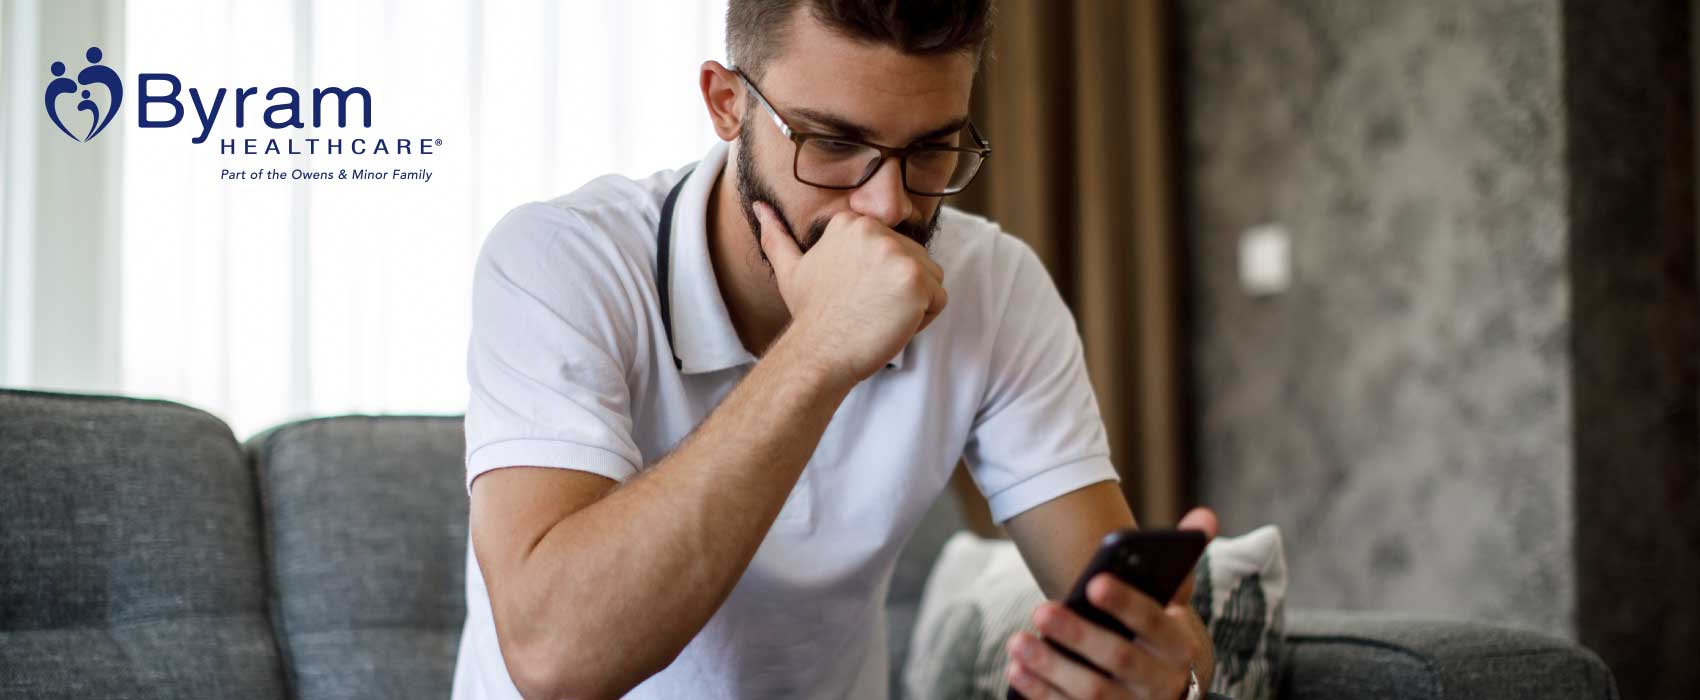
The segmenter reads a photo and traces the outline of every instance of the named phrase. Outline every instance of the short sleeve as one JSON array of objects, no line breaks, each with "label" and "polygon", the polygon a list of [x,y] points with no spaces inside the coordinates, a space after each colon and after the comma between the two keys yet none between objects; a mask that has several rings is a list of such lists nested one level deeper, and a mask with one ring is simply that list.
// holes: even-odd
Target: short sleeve
[{"label": "short sleeve", "polygon": [[1024,242],[999,231],[992,279],[1007,283],[1008,296],[993,332],[987,388],[976,414],[964,455],[975,481],[988,500],[992,519],[1000,524],[1029,509],[1093,483],[1120,480],[1111,462],[1105,429],[1084,362],[1082,342],[1074,318],[1036,254]]},{"label": "short sleeve", "polygon": [[538,466],[582,470],[622,482],[639,471],[642,457],[632,437],[631,397],[627,380],[634,305],[620,286],[613,266],[625,264],[611,242],[569,212],[536,204],[518,208],[499,222],[482,247],[473,278],[471,333],[468,346],[467,371],[470,395],[465,424],[468,492],[475,477],[493,469],[514,466]]}]

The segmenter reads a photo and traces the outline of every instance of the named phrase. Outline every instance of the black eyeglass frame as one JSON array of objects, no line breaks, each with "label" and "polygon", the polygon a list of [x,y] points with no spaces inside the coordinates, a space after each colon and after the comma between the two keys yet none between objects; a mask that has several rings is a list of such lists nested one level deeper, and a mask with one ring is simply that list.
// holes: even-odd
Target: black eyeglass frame
[{"label": "black eyeglass frame", "polygon": [[[896,157],[900,170],[900,177],[907,192],[918,196],[939,197],[957,194],[965,190],[973,181],[992,153],[989,142],[978,131],[970,120],[965,125],[977,148],[931,144],[913,144],[902,147],[889,147],[845,136],[797,131],[780,115],[750,78],[739,68],[733,68],[762,106],[769,113],[780,132],[795,145],[793,160],[793,175],[798,181],[811,186],[834,190],[851,190],[862,186],[875,175],[886,160]],[[826,140],[874,149],[881,155],[872,167],[867,168],[859,180],[852,185],[825,185],[807,180],[800,174],[800,159],[803,146],[811,139]],[[907,159],[911,154],[924,151],[947,151],[967,153],[977,156],[979,160],[965,182],[957,188],[943,192],[919,191],[910,187],[907,176]]]}]

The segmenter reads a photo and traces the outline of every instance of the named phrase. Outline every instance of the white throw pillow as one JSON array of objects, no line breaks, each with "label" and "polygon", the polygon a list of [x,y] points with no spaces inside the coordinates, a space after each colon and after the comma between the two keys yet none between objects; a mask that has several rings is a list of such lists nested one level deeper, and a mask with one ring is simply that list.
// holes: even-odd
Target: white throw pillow
[{"label": "white throw pillow", "polygon": [[1266,525],[1239,537],[1219,538],[1211,542],[1197,567],[1192,605],[1210,630],[1216,655],[1211,691],[1240,700],[1274,700],[1282,651],[1287,570],[1280,531],[1276,526]]},{"label": "white throw pillow", "polygon": [[[905,667],[903,690],[908,700],[959,699],[1004,700],[1007,694],[1005,641],[1019,629],[1033,630],[1028,621],[1044,597],[1012,541],[984,539],[966,531],[953,536],[941,553],[925,587]],[[1278,528],[1268,525],[1244,536],[1213,540],[1200,562],[1193,602],[1210,631],[1218,653],[1212,691],[1240,700],[1272,700],[1280,654],[1287,571]]]}]

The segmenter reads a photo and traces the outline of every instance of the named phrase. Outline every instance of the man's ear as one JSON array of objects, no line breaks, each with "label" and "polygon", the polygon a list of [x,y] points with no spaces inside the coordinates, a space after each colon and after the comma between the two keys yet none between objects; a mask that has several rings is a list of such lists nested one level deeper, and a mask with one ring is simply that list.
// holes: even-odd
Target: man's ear
[{"label": "man's ear", "polygon": [[702,63],[700,74],[700,86],[710,119],[716,133],[723,141],[732,141],[739,135],[742,117],[746,104],[740,79],[732,70],[713,60]]}]

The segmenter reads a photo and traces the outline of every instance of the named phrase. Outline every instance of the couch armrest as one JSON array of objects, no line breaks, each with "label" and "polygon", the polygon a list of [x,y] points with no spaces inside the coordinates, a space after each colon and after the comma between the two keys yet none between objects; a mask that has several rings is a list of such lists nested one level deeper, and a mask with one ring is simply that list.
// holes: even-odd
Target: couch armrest
[{"label": "couch armrest", "polygon": [[1616,700],[1618,696],[1610,671],[1595,654],[1573,642],[1543,634],[1505,626],[1395,614],[1299,610],[1288,612],[1285,658],[1280,676],[1282,700],[1353,700],[1357,699],[1428,700],[1467,698],[1485,700],[1536,698],[1559,700]]}]

